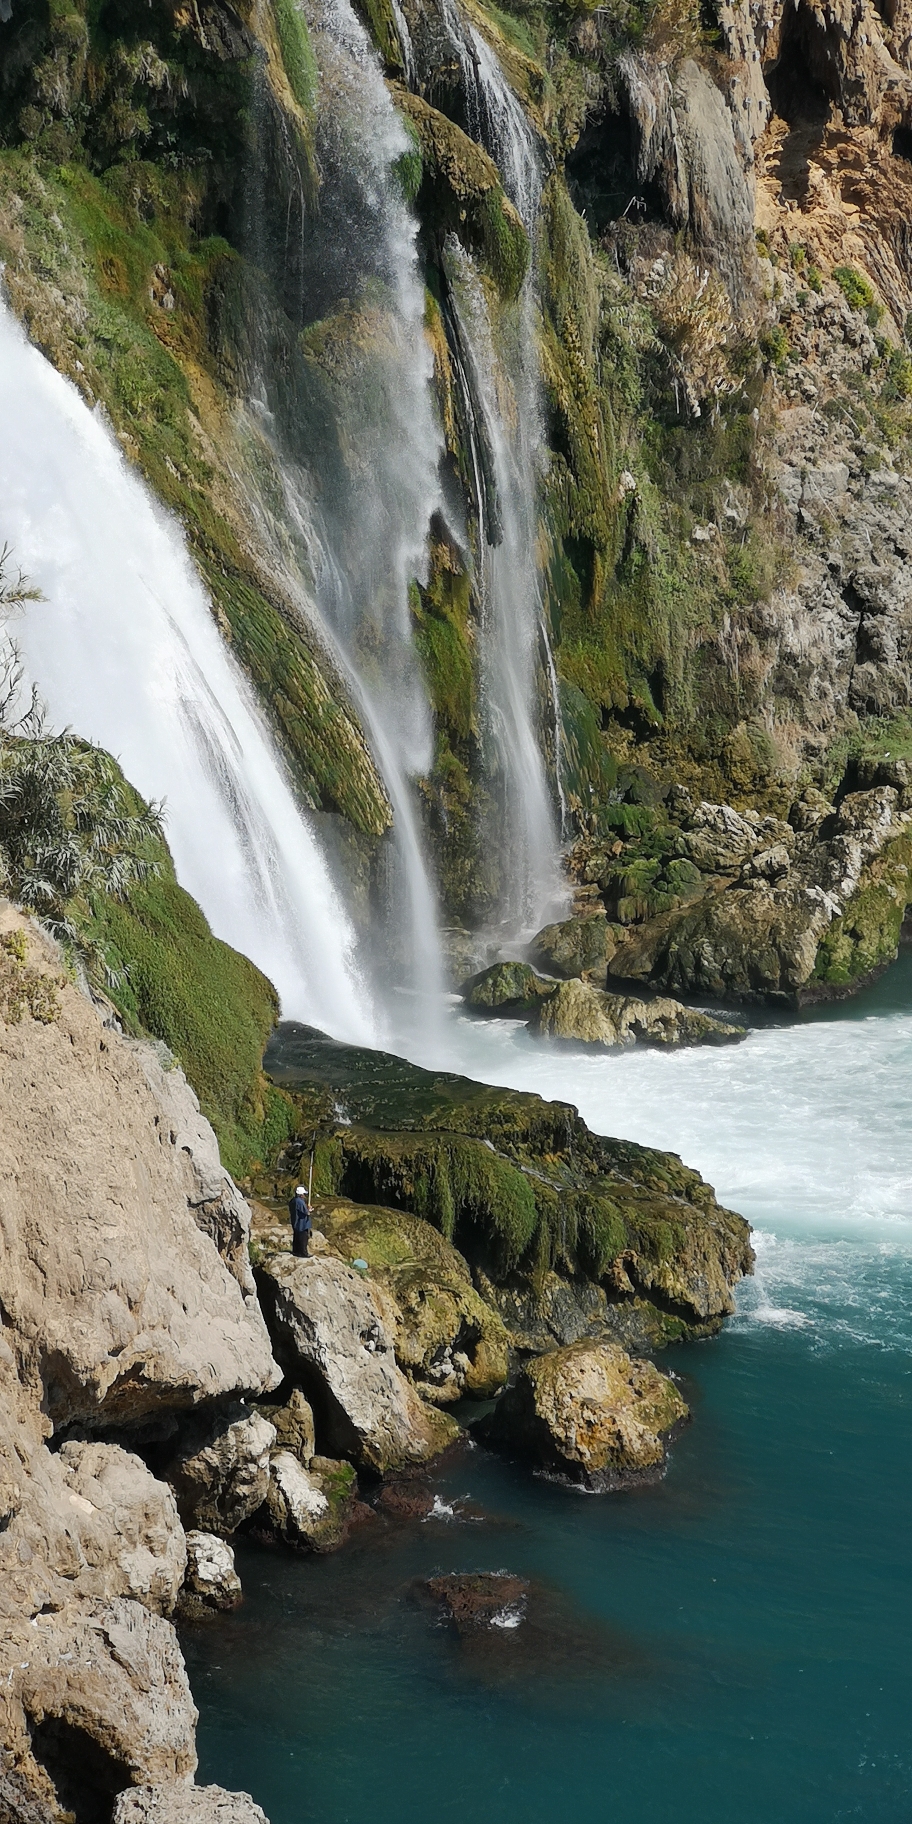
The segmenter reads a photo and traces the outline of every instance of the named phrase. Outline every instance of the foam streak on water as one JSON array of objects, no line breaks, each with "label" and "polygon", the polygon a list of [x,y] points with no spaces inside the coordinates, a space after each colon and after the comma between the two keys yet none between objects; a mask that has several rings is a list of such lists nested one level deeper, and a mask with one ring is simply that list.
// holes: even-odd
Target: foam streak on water
[{"label": "foam streak on water", "polygon": [[147,797],[166,799],[166,828],[181,883],[199,900],[217,934],[250,956],[276,983],[285,1011],[366,1043],[374,1036],[366,992],[356,976],[352,932],[315,839],[298,806],[247,683],[222,642],[177,525],[157,507],[127,464],[104,422],[26,339],[6,307],[0,303],[0,490],[3,532],[18,563],[44,595],[16,629],[29,669],[47,702],[52,726],[67,725],[116,754],[131,782]]}]

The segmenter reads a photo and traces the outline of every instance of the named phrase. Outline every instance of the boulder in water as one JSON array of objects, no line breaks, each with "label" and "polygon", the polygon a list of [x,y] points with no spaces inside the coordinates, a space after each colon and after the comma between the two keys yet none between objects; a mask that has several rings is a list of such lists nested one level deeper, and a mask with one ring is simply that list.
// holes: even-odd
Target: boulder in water
[{"label": "boulder in water", "polygon": [[579,977],[591,971],[603,970],[611,960],[618,941],[619,934],[616,927],[610,924],[603,911],[550,924],[538,932],[530,947],[532,962],[554,975],[565,978]]},{"label": "boulder in water", "polygon": [[576,979],[559,984],[540,1004],[528,1027],[544,1037],[615,1048],[637,1043],[667,1047],[697,1044],[720,1044],[736,1042],[745,1036],[745,1028],[722,1022],[664,996],[650,1001],[607,993]]},{"label": "boulder in water", "polygon": [[317,1552],[332,1552],[342,1543],[348,1528],[356,1486],[355,1472],[349,1463],[314,1456],[308,1469],[288,1450],[278,1450],[272,1454],[265,1512],[271,1531],[284,1541]]},{"label": "boulder in water", "polygon": [[520,1626],[526,1614],[530,1586],[526,1580],[507,1572],[445,1574],[429,1578],[422,1588],[461,1637],[489,1629],[511,1631]]},{"label": "boulder in water", "polygon": [[665,1438],[689,1413],[675,1385],[648,1361],[629,1357],[618,1345],[583,1340],[530,1361],[491,1414],[474,1429],[484,1442],[531,1460],[536,1465],[599,1492],[660,1478],[665,1466]]},{"label": "boulder in water", "polygon": [[506,961],[493,964],[464,983],[461,992],[466,1005],[479,1010],[523,1013],[525,1009],[533,1007],[536,1001],[551,991],[553,983],[538,976],[529,964],[515,961]]}]

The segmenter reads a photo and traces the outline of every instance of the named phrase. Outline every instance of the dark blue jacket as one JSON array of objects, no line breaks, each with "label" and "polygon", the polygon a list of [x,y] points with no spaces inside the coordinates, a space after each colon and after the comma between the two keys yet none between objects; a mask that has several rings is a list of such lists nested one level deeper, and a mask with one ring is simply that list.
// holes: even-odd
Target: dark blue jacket
[{"label": "dark blue jacket", "polygon": [[310,1230],[312,1226],[311,1215],[306,1199],[296,1195],[291,1198],[289,1205],[289,1210],[294,1234]]}]

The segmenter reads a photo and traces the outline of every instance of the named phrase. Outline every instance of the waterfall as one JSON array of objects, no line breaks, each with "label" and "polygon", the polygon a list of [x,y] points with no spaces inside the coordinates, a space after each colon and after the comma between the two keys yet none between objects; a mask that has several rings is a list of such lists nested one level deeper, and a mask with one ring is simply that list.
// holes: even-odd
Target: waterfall
[{"label": "waterfall", "polygon": [[[298,315],[303,324],[316,400],[285,401],[281,377],[260,366],[258,427],[269,441],[283,496],[279,519],[271,501],[253,499],[261,536],[282,565],[285,589],[334,653],[359,707],[393,807],[393,872],[386,917],[373,933],[373,962],[418,997],[427,1018],[443,988],[436,901],[421,849],[414,781],[430,772],[433,756],[431,715],[412,639],[410,586],[426,576],[428,527],[441,501],[439,468],[443,445],[432,395],[433,360],[424,332],[425,295],[416,249],[417,226],[403,194],[395,163],[412,146],[386,89],[376,53],[348,0],[315,0],[307,19],[318,68],[317,145],[322,187],[301,263]],[[326,399],[334,414],[333,439],[325,438]]]},{"label": "waterfall", "polygon": [[[462,70],[468,130],[489,152],[530,237],[533,258],[516,307],[501,310],[496,338],[485,295],[469,256],[452,236],[444,260],[456,328],[456,365],[467,367],[473,410],[482,414],[481,436],[493,466],[493,490],[484,475],[483,499],[477,486],[478,455],[472,450],[479,529],[479,578],[483,620],[482,680],[491,766],[501,788],[504,838],[509,856],[511,891],[503,908],[506,921],[534,928],[560,907],[563,898],[556,853],[564,815],[559,698],[538,568],[538,498],[542,459],[542,413],[538,339],[535,252],[542,187],[542,153],[537,138],[491,47],[474,26],[464,21],[454,0],[441,0],[442,20]],[[540,661],[553,731],[556,790],[562,823],[558,832],[539,736],[537,672]]]},{"label": "waterfall", "polygon": [[117,755],[129,780],[148,798],[166,798],[166,829],[180,881],[198,899],[216,934],[250,956],[276,983],[284,1011],[355,1042],[370,1043],[376,1034],[365,989],[355,969],[353,933],[308,823],[302,814],[245,680],[223,643],[176,524],[156,505],[127,463],[99,413],[92,413],[75,390],[28,341],[4,303],[0,302],[0,487],[2,535],[45,600],[30,607],[21,624],[20,645],[55,725],[66,725]]}]

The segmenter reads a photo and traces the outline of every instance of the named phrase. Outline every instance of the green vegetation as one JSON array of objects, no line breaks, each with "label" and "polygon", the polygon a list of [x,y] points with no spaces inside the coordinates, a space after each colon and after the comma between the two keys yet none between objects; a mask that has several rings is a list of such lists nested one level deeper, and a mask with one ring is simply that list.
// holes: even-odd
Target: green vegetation
[{"label": "green vegetation", "polygon": [[43,1024],[52,1024],[59,1018],[60,1008],[58,990],[63,981],[35,968],[27,962],[28,942],[24,929],[20,928],[0,935],[0,1017],[7,1025],[18,1024],[27,1016]]},{"label": "green vegetation", "polygon": [[293,94],[301,109],[309,115],[315,107],[318,73],[305,18],[297,0],[273,0],[277,28],[283,63]]},{"label": "green vegetation", "polygon": [[852,266],[844,265],[833,269],[832,278],[839,287],[851,308],[859,310],[868,310],[876,303],[876,294],[869,280]]}]

